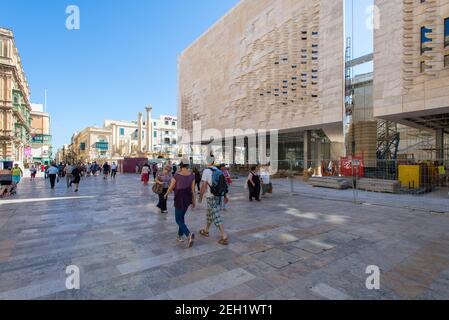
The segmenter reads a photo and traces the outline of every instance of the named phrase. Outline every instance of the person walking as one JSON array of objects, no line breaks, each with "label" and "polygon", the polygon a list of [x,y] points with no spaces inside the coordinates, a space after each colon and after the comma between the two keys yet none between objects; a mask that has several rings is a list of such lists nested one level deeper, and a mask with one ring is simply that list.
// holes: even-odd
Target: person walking
[{"label": "person walking", "polygon": [[61,178],[64,176],[64,164],[63,166],[62,161],[58,166],[58,177]]},{"label": "person walking", "polygon": [[79,186],[81,178],[81,171],[82,169],[80,164],[78,164],[78,165],[74,167],[71,174],[73,178],[72,183],[74,184],[75,188],[74,192],[78,192],[79,188]]},{"label": "person walking", "polygon": [[150,168],[148,164],[149,163],[145,163],[142,168],[141,171],[141,182],[142,180],[144,185],[148,185],[149,180]]},{"label": "person walking", "polygon": [[44,179],[47,180],[48,178],[48,169],[50,166],[49,167],[48,162],[45,166],[44,173]]},{"label": "person walking", "polygon": [[256,166],[252,166],[250,172],[248,176],[247,181],[249,192],[249,201],[252,202],[254,197],[256,201],[260,202],[260,191],[261,183],[259,174],[257,172],[257,168]]},{"label": "person walking", "polygon": [[73,177],[72,173],[74,169],[74,165],[73,167],[69,161],[66,166],[64,170],[66,179],[67,190],[68,189],[71,187],[72,183]]},{"label": "person walking", "polygon": [[166,166],[163,170],[159,172],[156,178],[155,183],[162,185],[163,190],[161,194],[159,194],[159,201],[157,205],[158,209],[159,208],[161,213],[168,213],[167,208],[167,200],[165,196],[169,188],[171,182],[170,167]]},{"label": "person walking", "polygon": [[198,191],[198,195],[200,193],[201,185],[201,181],[202,177],[200,172],[196,166],[193,170],[193,172],[195,176],[195,183],[197,187]]},{"label": "person walking", "polygon": [[55,183],[58,176],[59,170],[55,163],[52,163],[48,169],[47,171],[48,175],[50,181],[51,189],[54,189],[55,187]]},{"label": "person walking", "polygon": [[228,196],[227,196],[229,192],[229,186],[231,182],[232,184],[232,180],[228,171],[225,164],[221,164],[219,168],[222,172],[225,178],[226,184],[226,190],[223,196],[220,197],[220,203],[219,203],[221,211],[227,211]]},{"label": "person walking", "polygon": [[219,230],[221,234],[221,238],[218,243],[222,245],[229,245],[229,240],[224,228],[223,221],[220,214],[219,205],[220,198],[225,194],[226,182],[223,174],[219,169],[214,166],[215,158],[211,155],[209,155],[206,160],[208,167],[203,171],[202,178],[202,183],[199,198],[199,203],[202,203],[204,197],[206,198],[207,214],[207,223],[204,229],[200,230],[200,234],[205,237],[210,237],[209,229],[213,223]]},{"label": "person walking", "polygon": [[193,246],[195,237],[194,233],[191,233],[185,222],[185,216],[190,206],[194,209],[196,205],[195,202],[195,176],[190,171],[188,162],[181,162],[180,167],[180,172],[176,173],[173,178],[169,187],[164,196],[166,200],[168,196],[175,189],[174,205],[175,209],[175,218],[179,228],[177,239],[178,242],[183,242],[183,236],[186,236],[188,240],[188,249]]},{"label": "person walking", "polygon": [[156,181],[156,177],[158,172],[158,167],[157,163],[153,163],[152,168],[153,177],[154,181]]},{"label": "person walking", "polygon": [[265,166],[261,168],[260,173],[260,178],[262,185],[262,197],[265,197],[267,193],[272,193],[272,185],[270,177],[270,170],[269,166]]},{"label": "person walking", "polygon": [[116,178],[116,176],[118,168],[117,164],[114,161],[111,166],[111,178],[114,179]]},{"label": "person walking", "polygon": [[30,169],[30,181],[34,181],[37,173],[37,170],[35,166],[33,164],[32,167]]},{"label": "person walking", "polygon": [[15,164],[13,169],[12,170],[12,180],[13,184],[15,187],[19,184],[22,177],[23,177],[23,173],[22,169],[17,165],[19,164]]},{"label": "person walking", "polygon": [[103,166],[103,174],[104,180],[107,180],[109,176],[111,170],[111,166],[107,163],[109,162],[105,162]]}]

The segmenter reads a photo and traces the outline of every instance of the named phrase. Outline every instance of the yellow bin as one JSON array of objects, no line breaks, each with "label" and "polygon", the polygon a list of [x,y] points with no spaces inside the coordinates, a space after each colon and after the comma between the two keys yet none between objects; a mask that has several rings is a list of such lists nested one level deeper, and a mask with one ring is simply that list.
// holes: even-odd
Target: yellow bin
[{"label": "yellow bin", "polygon": [[399,180],[403,188],[409,188],[407,187],[418,189],[420,186],[421,182],[420,167],[419,165],[399,165]]}]

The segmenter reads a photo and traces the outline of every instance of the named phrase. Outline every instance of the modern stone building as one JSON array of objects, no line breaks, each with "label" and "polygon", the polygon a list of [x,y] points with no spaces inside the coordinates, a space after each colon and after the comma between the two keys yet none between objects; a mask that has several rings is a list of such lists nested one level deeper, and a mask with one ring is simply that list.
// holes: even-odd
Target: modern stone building
[{"label": "modern stone building", "polygon": [[26,163],[25,149],[29,147],[31,137],[31,119],[30,92],[28,84],[14,39],[12,31],[0,27],[0,162],[5,162],[9,165],[13,162],[18,164],[23,167]]},{"label": "modern stone building", "polygon": [[449,0],[376,0],[375,4],[379,8],[380,18],[380,28],[375,30],[374,73],[374,81],[373,112],[375,117],[389,120],[429,132],[433,132],[435,138],[434,153],[434,159],[448,159],[449,111]]},{"label": "modern stone building", "polygon": [[52,138],[50,130],[50,115],[44,111],[44,106],[41,104],[31,104],[32,111],[31,112],[32,121],[31,126],[31,134],[32,138],[31,145],[31,155],[33,163],[42,163],[40,164],[50,163],[52,159]]},{"label": "modern stone building", "polygon": [[[279,129],[279,145],[278,156],[280,160],[294,159],[317,160],[321,158],[337,157],[344,154],[343,126],[344,76],[344,44],[343,1],[297,0],[243,0],[181,54],[178,61],[179,77],[179,94],[178,115],[180,119],[180,128],[192,132],[195,121],[201,121],[202,130],[216,129],[224,136],[226,129]],[[232,161],[248,162],[246,143],[242,148],[224,151],[232,153]],[[209,140],[209,137],[202,137],[196,144]]]}]

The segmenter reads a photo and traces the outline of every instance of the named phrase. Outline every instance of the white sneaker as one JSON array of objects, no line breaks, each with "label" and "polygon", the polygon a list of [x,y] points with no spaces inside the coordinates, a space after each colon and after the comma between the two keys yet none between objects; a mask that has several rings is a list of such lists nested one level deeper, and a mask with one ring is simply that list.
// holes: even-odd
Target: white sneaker
[{"label": "white sneaker", "polygon": [[181,237],[177,236],[177,242],[179,243],[183,243],[186,241]]}]

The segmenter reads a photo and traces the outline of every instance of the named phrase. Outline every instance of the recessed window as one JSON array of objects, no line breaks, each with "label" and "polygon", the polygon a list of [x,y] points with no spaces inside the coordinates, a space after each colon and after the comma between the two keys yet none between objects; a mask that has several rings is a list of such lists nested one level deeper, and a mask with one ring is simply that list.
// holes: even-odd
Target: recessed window
[{"label": "recessed window", "polygon": [[431,33],[432,33],[432,29],[426,28],[427,27],[422,27],[421,30],[421,54],[425,53],[425,52],[433,50],[428,46],[428,43],[432,42],[432,39],[427,36]]},{"label": "recessed window", "polygon": [[165,121],[165,125],[169,125],[169,121]]},{"label": "recessed window", "polygon": [[445,47],[449,47],[449,18],[446,18],[444,21],[444,45]]},{"label": "recessed window", "polygon": [[173,121],[172,124],[172,126],[176,126],[176,122]]},{"label": "recessed window", "polygon": [[425,72],[426,68],[425,62],[423,61],[421,61],[420,66],[420,71],[421,73]]},{"label": "recessed window", "polygon": [[125,132],[125,129],[124,128],[120,128],[120,136],[124,136]]},{"label": "recessed window", "polygon": [[445,55],[444,60],[444,65],[445,67],[449,67],[449,55]]},{"label": "recessed window", "polygon": [[155,130],[153,134],[154,138],[157,138],[157,132]]}]

